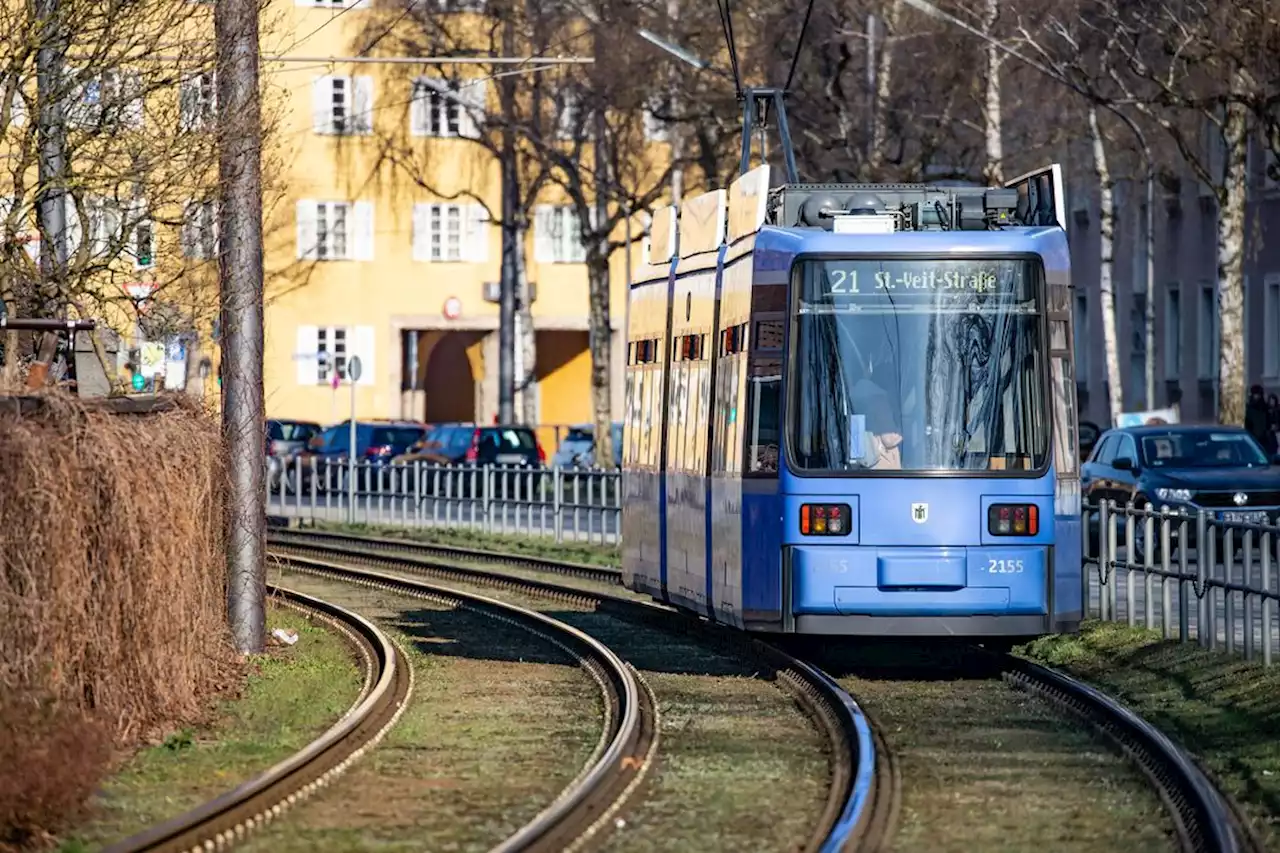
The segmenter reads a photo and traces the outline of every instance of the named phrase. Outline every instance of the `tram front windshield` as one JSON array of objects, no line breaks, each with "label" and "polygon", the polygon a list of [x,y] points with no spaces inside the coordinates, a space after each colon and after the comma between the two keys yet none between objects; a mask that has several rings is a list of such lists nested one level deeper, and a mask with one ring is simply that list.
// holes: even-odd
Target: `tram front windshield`
[{"label": "tram front windshield", "polygon": [[1032,472],[1044,468],[1048,451],[1047,381],[1042,333],[1043,267],[1039,261],[1020,259],[858,259],[804,259],[795,268],[798,303],[795,317],[789,440],[792,465],[803,471],[878,473],[884,471]]}]

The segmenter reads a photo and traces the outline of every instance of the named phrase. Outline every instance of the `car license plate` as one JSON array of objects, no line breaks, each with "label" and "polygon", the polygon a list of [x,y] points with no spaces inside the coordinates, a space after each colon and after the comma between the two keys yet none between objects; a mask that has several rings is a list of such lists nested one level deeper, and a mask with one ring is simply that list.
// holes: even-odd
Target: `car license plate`
[{"label": "car license plate", "polygon": [[1222,520],[1229,523],[1262,524],[1269,524],[1269,514],[1265,511],[1228,511],[1223,513]]},{"label": "car license plate", "polygon": [[496,463],[509,465],[512,464],[521,464],[524,460],[524,456],[517,454],[500,454],[495,457]]}]

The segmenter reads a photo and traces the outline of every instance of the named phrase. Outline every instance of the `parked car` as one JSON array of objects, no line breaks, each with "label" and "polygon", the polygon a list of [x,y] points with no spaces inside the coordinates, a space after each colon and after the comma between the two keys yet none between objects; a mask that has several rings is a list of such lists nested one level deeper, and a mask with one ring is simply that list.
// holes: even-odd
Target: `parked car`
[{"label": "parked car", "polygon": [[[582,424],[571,427],[567,435],[562,441],[553,458],[551,466],[565,469],[576,468],[595,468],[594,424]],[[613,453],[616,467],[621,467],[621,453],[623,433],[623,422],[614,422],[611,431]]]},{"label": "parked car", "polygon": [[[388,421],[356,421],[356,457],[359,462],[380,466],[386,465],[422,439],[428,430],[425,426],[410,422]],[[304,483],[310,474],[312,465],[310,460],[315,459],[319,490],[329,487],[345,489],[347,469],[344,463],[349,458],[351,422],[348,420],[332,426],[312,438],[306,450],[298,456],[302,466]]]},{"label": "parked car", "polygon": [[[441,466],[484,466],[497,465],[512,468],[541,468],[546,461],[545,453],[539,444],[532,428],[521,425],[476,426],[472,425],[442,425],[429,428],[427,434],[412,447],[394,459],[395,465],[412,465],[418,462]],[[436,490],[441,478],[428,474],[420,492],[428,495]],[[472,477],[462,477],[457,480],[462,486],[462,494],[471,494],[475,490],[471,487]],[[519,472],[513,472],[506,478],[511,483],[521,482]],[[405,479],[407,489],[414,489],[412,476]]]},{"label": "parked car", "polygon": [[274,492],[282,486],[291,493],[296,483],[293,478],[287,478],[281,483],[282,474],[293,459],[307,447],[309,441],[323,430],[321,425],[316,422],[279,419],[268,419],[266,423],[267,427],[267,443],[266,447],[269,485]]},{"label": "parked car", "polygon": [[[1160,425],[1113,429],[1103,434],[1081,472],[1082,495],[1091,504],[1112,499],[1122,506],[1130,501],[1137,507],[1165,508],[1195,517],[1201,509],[1209,510],[1214,521],[1275,524],[1280,518],[1280,457],[1269,458],[1255,438],[1242,428],[1225,426]],[[1135,528],[1135,560],[1146,554],[1144,524]],[[1097,513],[1089,513],[1091,554],[1098,554]],[[1195,546],[1195,521],[1188,526],[1187,546]]]}]

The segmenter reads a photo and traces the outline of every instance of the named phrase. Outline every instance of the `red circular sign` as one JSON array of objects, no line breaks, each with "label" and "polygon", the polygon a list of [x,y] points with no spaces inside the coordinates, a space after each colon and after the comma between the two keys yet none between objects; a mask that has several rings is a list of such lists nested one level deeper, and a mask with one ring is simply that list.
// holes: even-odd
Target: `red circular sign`
[{"label": "red circular sign", "polygon": [[461,316],[462,308],[462,302],[456,297],[450,297],[444,302],[443,309],[443,315],[446,319],[453,320]]}]

